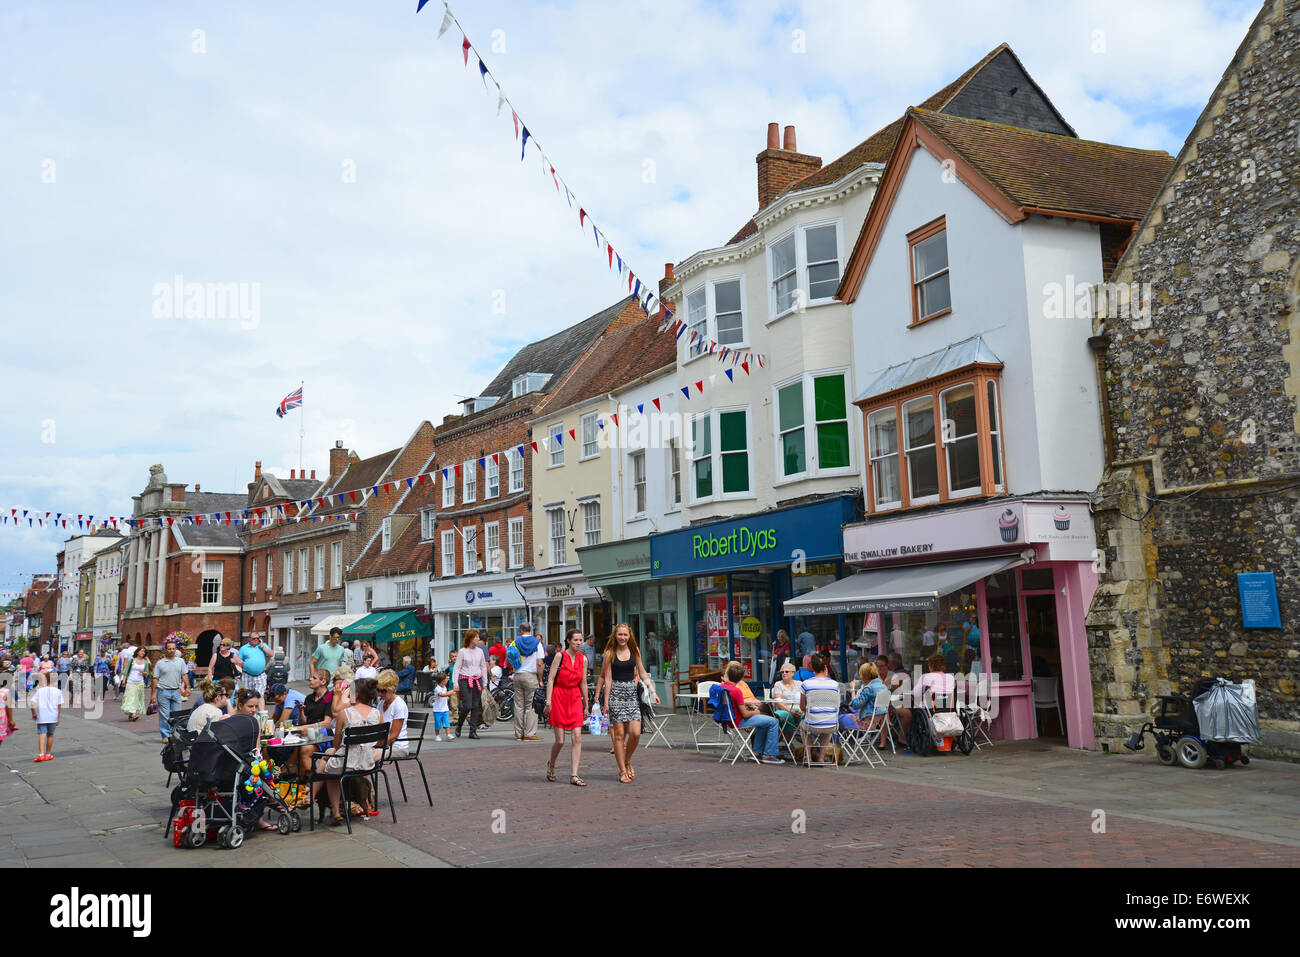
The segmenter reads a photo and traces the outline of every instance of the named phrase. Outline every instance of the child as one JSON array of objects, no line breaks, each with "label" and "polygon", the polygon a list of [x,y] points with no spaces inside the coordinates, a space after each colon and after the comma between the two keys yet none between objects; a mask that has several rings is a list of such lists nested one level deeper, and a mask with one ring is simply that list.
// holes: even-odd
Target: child
[{"label": "child", "polygon": [[40,676],[40,686],[31,699],[32,718],[37,723],[39,752],[33,762],[47,761],[53,759],[52,748],[53,736],[59,720],[63,696],[61,691],[54,682],[53,675],[47,672]]},{"label": "child", "polygon": [[441,731],[446,728],[448,732],[447,740],[451,740],[449,704],[448,700],[451,695],[448,685],[449,677],[448,673],[442,672],[435,676],[434,697],[432,707],[432,715],[434,723],[435,741],[443,741]]}]

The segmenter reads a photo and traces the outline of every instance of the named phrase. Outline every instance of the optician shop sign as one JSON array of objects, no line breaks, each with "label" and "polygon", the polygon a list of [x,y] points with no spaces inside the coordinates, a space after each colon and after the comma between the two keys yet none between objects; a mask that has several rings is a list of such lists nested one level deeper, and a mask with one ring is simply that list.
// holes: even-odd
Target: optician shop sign
[{"label": "optician shop sign", "polygon": [[651,576],[655,578],[684,576],[754,567],[787,565],[796,560],[814,561],[840,557],[842,544],[840,528],[854,516],[853,498],[845,496],[811,505],[772,511],[739,519],[702,525],[650,537]]}]

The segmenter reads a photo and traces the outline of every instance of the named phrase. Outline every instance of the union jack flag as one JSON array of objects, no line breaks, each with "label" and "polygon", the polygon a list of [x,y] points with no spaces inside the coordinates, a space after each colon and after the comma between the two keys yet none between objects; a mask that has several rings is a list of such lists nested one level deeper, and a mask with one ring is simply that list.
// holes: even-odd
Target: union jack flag
[{"label": "union jack flag", "polygon": [[287,412],[293,409],[301,407],[303,403],[303,390],[301,386],[284,398],[278,406],[276,412],[277,416],[283,418]]}]

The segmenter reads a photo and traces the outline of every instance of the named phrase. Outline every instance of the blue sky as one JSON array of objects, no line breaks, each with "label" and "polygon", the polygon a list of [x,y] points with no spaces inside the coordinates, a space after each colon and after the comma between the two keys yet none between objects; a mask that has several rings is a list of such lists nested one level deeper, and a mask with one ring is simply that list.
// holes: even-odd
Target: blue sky
[{"label": "blue sky", "polygon": [[[322,471],[335,438],[366,456],[401,444],[421,419],[436,421],[487,382],[517,346],[580,320],[618,299],[621,289],[534,158],[521,164],[510,120],[461,62],[459,32],[435,39],[442,11],[436,0],[417,18],[414,0],[316,0],[312,4],[8,1],[0,9],[0,320],[3,330],[0,507],[126,515],[156,461],[173,480],[231,492],[250,482],[255,459],[280,475],[298,466],[298,412],[281,422],[272,412],[281,397],[305,380],[306,466]],[[1147,2],[899,4],[895,2],[513,2],[481,0],[452,7],[560,173],[639,274],[657,279],[664,264],[725,241],[756,209],[754,154],[764,147],[767,122],[796,125],[800,149],[830,161],[1007,41],[1081,137],[1177,152],[1258,8],[1254,3]],[[180,274],[187,282],[256,284],[257,320],[157,317],[157,286]],[[0,592],[11,591],[27,573],[52,570],[62,532],[0,528]]]}]

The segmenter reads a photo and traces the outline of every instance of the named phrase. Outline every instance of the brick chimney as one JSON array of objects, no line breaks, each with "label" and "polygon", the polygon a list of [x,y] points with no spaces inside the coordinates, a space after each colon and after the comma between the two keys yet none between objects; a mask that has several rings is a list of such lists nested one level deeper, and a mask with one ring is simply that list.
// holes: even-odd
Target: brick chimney
[{"label": "brick chimney", "polygon": [[670,262],[665,264],[664,269],[664,275],[659,282],[659,293],[662,297],[663,292],[674,282],[674,264]]},{"label": "brick chimney", "polygon": [[254,481],[256,482],[260,480],[262,472],[262,463],[260,460],[255,462],[255,470]]},{"label": "brick chimney", "polygon": [[291,469],[291,473],[290,476],[291,480],[296,479],[296,469]]},{"label": "brick chimney", "polygon": [[779,145],[779,123],[768,123],[767,148],[756,155],[759,210],[765,208],[797,181],[822,167],[821,157],[798,153],[794,126],[785,126],[783,145]]},{"label": "brick chimney", "polygon": [[312,480],[316,480],[316,471],[313,467],[313,469],[311,469],[310,479]]},{"label": "brick chimney", "polygon": [[331,483],[341,477],[347,469],[349,459],[348,452],[341,440],[337,440],[334,447],[330,449],[329,458],[329,479]]}]

